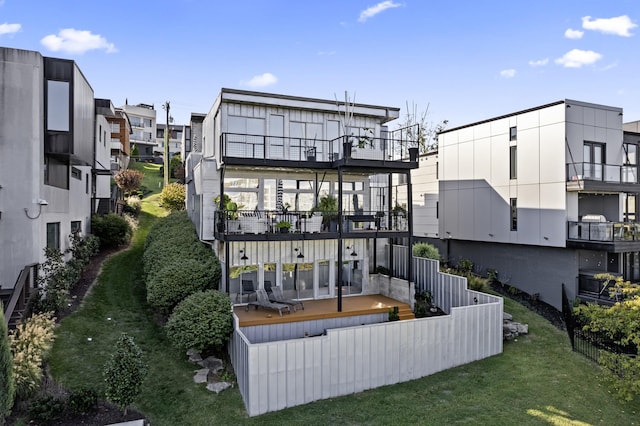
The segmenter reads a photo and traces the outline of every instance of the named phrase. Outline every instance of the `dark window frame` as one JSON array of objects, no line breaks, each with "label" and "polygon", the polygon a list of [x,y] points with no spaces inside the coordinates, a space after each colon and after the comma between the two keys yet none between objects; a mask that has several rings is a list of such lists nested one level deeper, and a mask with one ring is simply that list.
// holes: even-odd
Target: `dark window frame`
[{"label": "dark window frame", "polygon": [[517,126],[513,126],[509,128],[509,141],[516,141],[517,139]]},{"label": "dark window frame", "polygon": [[60,250],[60,222],[51,222],[46,224],[46,247],[53,249]]},{"label": "dark window frame", "polygon": [[510,179],[517,179],[517,145],[513,145],[509,147],[509,155],[510,175]]},{"label": "dark window frame", "polygon": [[517,231],[517,224],[518,219],[517,208],[517,198],[510,198],[510,230],[513,231]]}]

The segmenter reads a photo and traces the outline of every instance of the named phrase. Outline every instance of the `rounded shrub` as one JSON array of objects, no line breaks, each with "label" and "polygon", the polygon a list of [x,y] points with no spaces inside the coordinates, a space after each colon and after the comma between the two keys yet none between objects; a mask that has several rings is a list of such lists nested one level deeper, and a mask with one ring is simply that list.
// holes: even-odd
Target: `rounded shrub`
[{"label": "rounded shrub", "polygon": [[216,290],[208,290],[201,292],[197,292],[188,297],[175,308],[165,327],[168,338],[175,347],[182,350],[194,349],[201,351],[209,348],[222,349],[229,339],[233,329],[231,303],[229,296]]},{"label": "rounded shrub", "polygon": [[126,243],[130,240],[132,232],[130,227],[126,219],[114,213],[110,213],[110,214],[103,216],[94,215],[92,219],[92,233],[99,238],[101,249],[118,247]]},{"label": "rounded shrub", "polygon": [[178,183],[172,183],[165,186],[162,191],[160,195],[160,202],[163,207],[169,210],[174,211],[185,210],[185,202],[186,194],[185,185]]},{"label": "rounded shrub", "polygon": [[186,257],[181,257],[170,261],[161,268],[150,273],[147,278],[147,302],[154,308],[166,314],[170,313],[175,306],[187,297],[195,292],[214,288],[214,276],[213,271],[209,262],[201,262],[195,259]]},{"label": "rounded shrub", "polygon": [[426,243],[415,243],[412,248],[413,256],[418,257],[431,259],[440,261],[441,257],[438,249],[434,246],[430,244]]}]

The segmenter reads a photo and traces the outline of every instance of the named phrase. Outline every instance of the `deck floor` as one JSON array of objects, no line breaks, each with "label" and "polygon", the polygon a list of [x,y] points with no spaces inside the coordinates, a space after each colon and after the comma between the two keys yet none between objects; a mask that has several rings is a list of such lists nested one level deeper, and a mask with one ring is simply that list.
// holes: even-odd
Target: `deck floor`
[{"label": "deck floor", "polygon": [[313,320],[388,312],[396,305],[401,309],[410,309],[409,305],[385,296],[376,294],[370,295],[342,297],[342,312],[337,312],[337,298],[331,298],[315,300],[303,300],[305,310],[300,309],[298,304],[296,313],[292,308],[290,314],[283,312],[282,318],[276,310],[260,307],[249,306],[248,311],[245,305],[238,305],[233,308],[240,322],[240,327]]}]

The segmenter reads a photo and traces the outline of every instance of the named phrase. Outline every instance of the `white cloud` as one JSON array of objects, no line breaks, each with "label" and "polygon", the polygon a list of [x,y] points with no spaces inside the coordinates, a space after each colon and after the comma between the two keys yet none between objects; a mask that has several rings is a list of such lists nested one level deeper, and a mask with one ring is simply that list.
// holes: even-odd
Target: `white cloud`
[{"label": "white cloud", "polygon": [[500,76],[504,78],[513,78],[516,74],[516,70],[514,69],[507,69],[500,71]]},{"label": "white cloud", "polygon": [[357,21],[362,23],[380,13],[386,10],[391,8],[395,8],[400,6],[401,4],[395,3],[391,0],[387,0],[374,5],[369,7],[361,12]]},{"label": "white cloud", "polygon": [[318,54],[320,56],[328,56],[335,55],[336,53],[336,51],[334,50],[330,51],[319,51]]},{"label": "white cloud", "polygon": [[532,60],[528,62],[529,65],[533,67],[536,67],[543,66],[547,65],[549,60],[548,58],[543,58],[545,59],[536,60]]},{"label": "white cloud", "polygon": [[637,27],[637,24],[633,23],[627,15],[620,16],[606,19],[604,18],[600,18],[592,20],[590,16],[586,16],[582,18],[582,26],[584,29],[598,31],[604,34],[611,34],[620,36],[629,37],[633,35],[629,31],[632,29]]},{"label": "white cloud", "polygon": [[580,39],[583,37],[584,33],[583,31],[571,29],[567,29],[564,34],[565,37],[569,39]]},{"label": "white cloud", "polygon": [[58,35],[50,34],[41,39],[41,44],[53,52],[62,51],[68,53],[77,53],[81,54],[90,50],[100,50],[104,49],[107,53],[114,53],[118,51],[113,43],[109,43],[102,35],[93,34],[89,31],[83,30],[78,30],[71,28],[59,30]]},{"label": "white cloud", "polygon": [[596,52],[592,51],[587,51],[578,49],[574,49],[562,55],[562,57],[555,60],[556,63],[568,68],[579,68],[585,65],[590,65],[596,62],[602,58],[602,55]]},{"label": "white cloud", "polygon": [[0,35],[17,33],[21,28],[21,24],[16,24],[2,23],[4,24],[0,24]]},{"label": "white cloud", "polygon": [[264,74],[254,76],[250,80],[241,82],[241,84],[251,87],[264,87],[275,84],[278,80],[276,76],[270,73],[262,73]]}]

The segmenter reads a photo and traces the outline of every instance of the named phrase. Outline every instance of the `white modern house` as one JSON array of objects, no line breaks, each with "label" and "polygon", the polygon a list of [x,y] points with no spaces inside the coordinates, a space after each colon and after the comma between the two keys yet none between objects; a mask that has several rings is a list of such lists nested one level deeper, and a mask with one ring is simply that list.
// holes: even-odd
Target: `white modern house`
[{"label": "white modern house", "polygon": [[462,259],[472,260],[478,273],[496,270],[500,280],[560,309],[562,284],[566,289],[570,299],[607,297],[593,276],[597,272],[609,272],[633,281],[640,279],[639,257],[640,235],[636,214],[638,210],[638,133],[623,132],[623,109],[568,99],[442,131],[439,135],[437,151],[421,157],[419,170],[413,172],[414,190],[414,238],[436,244],[449,262],[454,265]]},{"label": "white modern house", "polygon": [[[412,258],[406,247],[393,246],[393,241],[412,241],[411,171],[417,168],[417,145],[406,137],[416,131],[389,131],[385,126],[399,115],[399,108],[230,89],[222,89],[208,114],[191,114],[189,145],[184,144],[188,211],[199,235],[218,255],[224,272],[220,290],[227,292],[234,304],[235,328],[229,352],[249,416],[409,380],[502,352],[502,298],[468,291],[464,279],[438,273],[438,262]],[[278,286],[289,300],[304,301],[304,308],[281,315],[262,306],[251,308],[258,294]],[[430,291],[447,314],[438,318],[415,319],[410,309],[417,288]],[[398,322],[389,322],[389,307],[403,307]],[[378,274],[379,266],[390,268],[395,276]]]},{"label": "white modern house", "polygon": [[[0,287],[5,303],[17,284],[27,279],[34,281],[33,265],[43,261],[44,247],[53,247],[64,251],[69,245],[68,235],[76,229],[84,233],[89,232],[93,194],[104,181],[99,177],[109,168],[107,133],[99,133],[94,126],[96,120],[93,90],[74,61],[44,57],[38,52],[0,47],[0,174],[0,233],[2,240],[0,247]],[[103,119],[98,119],[99,126],[105,126]]]},{"label": "white modern house", "polygon": [[156,117],[156,111],[153,105],[140,103],[135,105],[128,104],[128,100],[120,109],[128,116],[128,122],[131,127],[131,132],[129,136],[130,147],[132,151],[137,146],[138,154],[138,159],[142,161],[153,160],[154,156],[154,150],[157,144],[156,139],[157,126]]}]

